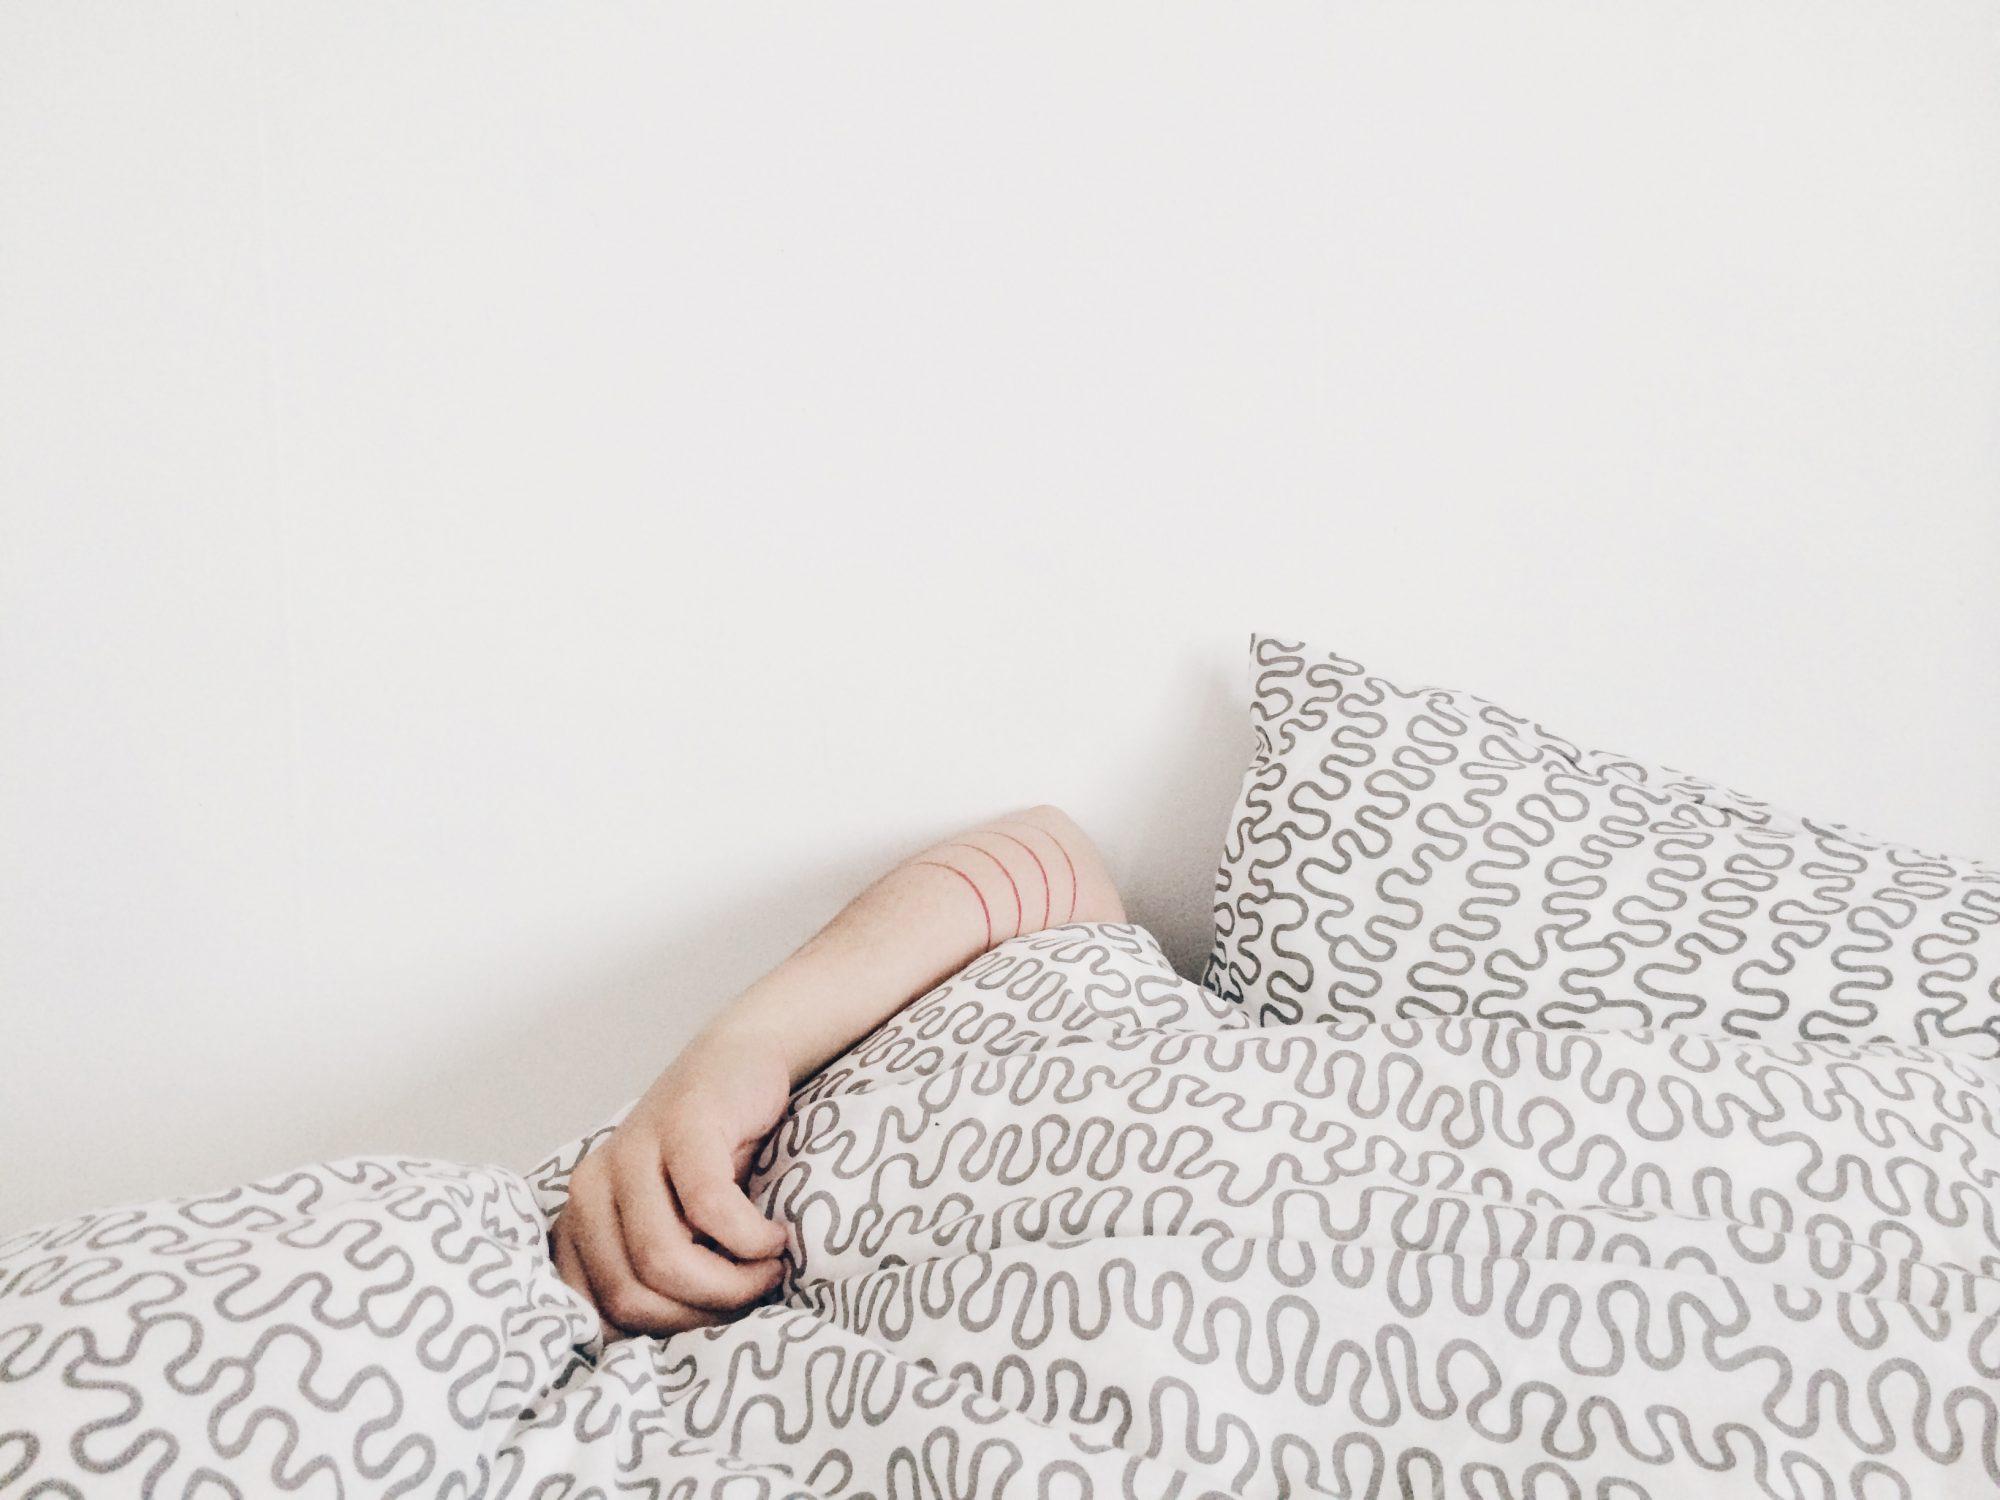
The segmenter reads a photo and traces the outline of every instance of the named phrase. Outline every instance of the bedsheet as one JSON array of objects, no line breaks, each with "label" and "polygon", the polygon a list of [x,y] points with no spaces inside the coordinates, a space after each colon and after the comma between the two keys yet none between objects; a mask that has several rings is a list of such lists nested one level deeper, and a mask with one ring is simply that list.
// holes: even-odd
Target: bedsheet
[{"label": "bedsheet", "polygon": [[1201,1496],[1947,1497],[2000,1495],[2000,1073],[1993,1064],[1921,1047],[1528,1027],[1481,1020],[1265,1026],[1174,973],[1149,935],[1132,926],[1070,926],[1002,943],[804,1086],[753,1168],[752,1194],[790,1229],[791,1273],[771,1303],[720,1329],[607,1343],[592,1310],[554,1275],[545,1240],[587,1136],[529,1172],[377,1157],[322,1164],[223,1192],[86,1216],[0,1240],[0,1494],[161,1495],[884,1497],[1188,1500]]}]

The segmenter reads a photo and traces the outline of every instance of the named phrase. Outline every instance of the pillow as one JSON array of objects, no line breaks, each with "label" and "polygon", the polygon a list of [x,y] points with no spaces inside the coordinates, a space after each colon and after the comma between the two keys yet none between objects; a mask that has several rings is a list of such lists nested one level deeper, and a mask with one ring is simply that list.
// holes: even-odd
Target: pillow
[{"label": "pillow", "polygon": [[1919,852],[1785,812],[1685,774],[1575,745],[1492,703],[1454,690],[1400,687],[1343,658],[1270,637],[1252,638],[1254,752],[1226,840],[1218,880],[1215,942],[1203,983],[1271,1021],[1448,1016],[1508,1018],[1539,1027],[1688,1029],[1750,1037],[1914,1043],[2000,1058],[2000,870],[1971,860]]}]

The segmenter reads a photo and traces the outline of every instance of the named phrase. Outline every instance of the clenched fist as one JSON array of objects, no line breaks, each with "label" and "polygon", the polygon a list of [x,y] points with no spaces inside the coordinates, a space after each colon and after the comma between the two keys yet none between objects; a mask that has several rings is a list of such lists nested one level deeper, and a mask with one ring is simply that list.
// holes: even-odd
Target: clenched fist
[{"label": "clenched fist", "polygon": [[781,1280],[786,1232],[756,1209],[742,1189],[750,1159],[786,1107],[791,1079],[775,1048],[704,1034],[663,1073],[624,1121],[579,1164],[571,1179],[570,1197],[551,1234],[556,1267],[565,1281],[592,1300],[603,1318],[622,1333],[663,1334],[727,1321],[768,1295]]}]

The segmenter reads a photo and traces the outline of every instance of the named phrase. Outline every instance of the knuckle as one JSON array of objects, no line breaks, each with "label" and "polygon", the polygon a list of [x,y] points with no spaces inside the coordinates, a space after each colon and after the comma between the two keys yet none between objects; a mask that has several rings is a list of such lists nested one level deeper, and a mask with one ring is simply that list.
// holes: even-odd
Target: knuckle
[{"label": "knuckle", "polygon": [[707,1179],[698,1179],[681,1193],[682,1204],[689,1214],[704,1219],[720,1218],[728,1202],[728,1194],[719,1184]]},{"label": "knuckle", "polygon": [[683,1163],[695,1158],[699,1154],[684,1131],[670,1126],[662,1130],[658,1143],[658,1150],[662,1159],[671,1164]]},{"label": "knuckle", "polygon": [[680,1272],[679,1257],[674,1247],[654,1240],[646,1240],[630,1248],[633,1266],[642,1281],[656,1290],[666,1290],[678,1279]]},{"label": "knuckle", "polygon": [[621,1286],[610,1289],[606,1294],[603,1311],[616,1323],[625,1328],[643,1328],[651,1325],[654,1311],[650,1301],[632,1287]]},{"label": "knuckle", "polygon": [[619,1165],[629,1168],[638,1168],[650,1165],[655,1153],[653,1147],[644,1139],[631,1135],[621,1135],[612,1139],[601,1154],[611,1158]]}]

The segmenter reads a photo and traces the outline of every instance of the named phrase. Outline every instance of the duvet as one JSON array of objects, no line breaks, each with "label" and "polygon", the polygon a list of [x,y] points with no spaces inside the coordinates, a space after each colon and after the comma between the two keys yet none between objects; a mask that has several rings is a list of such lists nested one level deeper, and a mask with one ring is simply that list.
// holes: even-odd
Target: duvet
[{"label": "duvet", "polygon": [[1001,944],[802,1088],[755,1168],[753,1194],[790,1229],[793,1270],[776,1301],[719,1330],[605,1343],[593,1312],[554,1275],[544,1238],[587,1137],[531,1173],[374,1157],[320,1165],[223,1193],[93,1215],[0,1240],[0,1494],[80,1496],[879,1497],[1189,1500],[1196,1496],[1928,1497],[2000,1495],[2000,1077],[1994,1064],[1922,1047],[1531,1027],[1473,1019],[1268,1025],[1175,975],[1148,934],[1130,926],[1066,927]]}]

